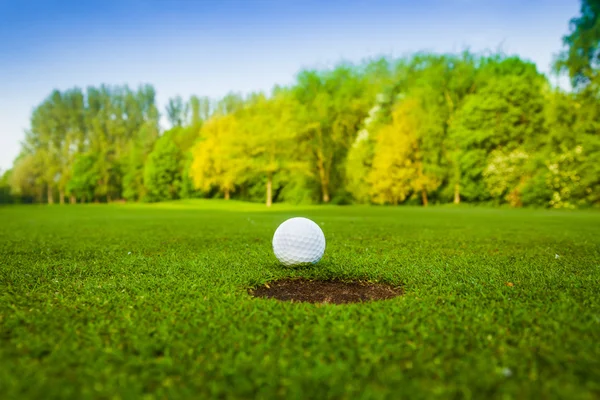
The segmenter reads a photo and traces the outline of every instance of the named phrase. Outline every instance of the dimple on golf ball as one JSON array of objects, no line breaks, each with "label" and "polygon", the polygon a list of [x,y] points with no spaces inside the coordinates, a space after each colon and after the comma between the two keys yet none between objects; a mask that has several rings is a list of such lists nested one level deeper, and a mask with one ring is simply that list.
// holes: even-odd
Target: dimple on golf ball
[{"label": "dimple on golf ball", "polygon": [[275,255],[280,262],[287,266],[295,265],[305,263],[317,263],[322,257],[324,253],[326,243],[324,234],[320,227],[314,222],[309,219],[300,217],[285,220],[276,230],[273,239],[273,248]]}]

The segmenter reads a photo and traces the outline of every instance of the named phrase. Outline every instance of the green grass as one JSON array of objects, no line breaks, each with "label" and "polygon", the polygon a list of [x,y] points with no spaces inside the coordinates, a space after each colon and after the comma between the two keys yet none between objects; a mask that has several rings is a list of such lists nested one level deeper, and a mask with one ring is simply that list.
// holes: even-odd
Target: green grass
[{"label": "green grass", "polygon": [[[437,207],[427,209],[404,207],[307,207],[277,206],[268,211],[261,205],[212,201],[191,201],[149,205],[24,206],[0,208],[0,393],[2,398],[208,398],[456,398],[598,398],[600,394],[600,213]],[[294,304],[249,297],[246,289],[283,276],[372,280],[404,285],[405,295],[388,301],[347,305]],[[290,216],[309,216],[322,226],[328,241],[324,259],[314,267],[297,269],[281,267],[272,255],[271,237],[278,224]]]}]

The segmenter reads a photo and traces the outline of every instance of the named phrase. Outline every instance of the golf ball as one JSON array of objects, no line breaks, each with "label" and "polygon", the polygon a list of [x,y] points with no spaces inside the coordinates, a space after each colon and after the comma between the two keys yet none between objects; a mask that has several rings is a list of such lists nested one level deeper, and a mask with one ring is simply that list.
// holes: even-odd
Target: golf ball
[{"label": "golf ball", "polygon": [[278,260],[283,264],[288,266],[305,263],[316,263],[321,259],[324,253],[326,241],[322,230],[317,224],[309,219],[300,217],[285,220],[276,230],[273,239],[273,250]]}]

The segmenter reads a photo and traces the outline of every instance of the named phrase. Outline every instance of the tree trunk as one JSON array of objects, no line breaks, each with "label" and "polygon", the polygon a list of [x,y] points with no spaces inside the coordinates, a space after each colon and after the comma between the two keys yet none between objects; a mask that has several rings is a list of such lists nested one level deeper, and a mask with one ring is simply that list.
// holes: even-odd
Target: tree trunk
[{"label": "tree trunk", "polygon": [[109,194],[108,193],[106,197],[107,203],[111,203],[112,201],[111,195]]},{"label": "tree trunk", "polygon": [[70,204],[76,204],[76,197],[73,195],[71,195],[70,198]]},{"label": "tree trunk", "polygon": [[65,195],[64,191],[60,190],[59,193],[59,203],[62,205],[66,204],[65,203]]},{"label": "tree trunk", "polygon": [[460,188],[459,183],[457,183],[455,184],[454,193],[454,204],[459,204],[460,202]]},{"label": "tree trunk", "polygon": [[322,150],[323,146],[321,126],[318,129],[318,134],[320,146],[316,152],[317,160],[317,164],[321,185],[322,195],[322,199],[324,203],[328,203],[330,201],[329,188],[329,183],[328,174],[325,166],[324,157]]},{"label": "tree trunk", "polygon": [[51,186],[49,185],[48,184],[47,191],[47,200],[48,204],[54,204],[53,191]]},{"label": "tree trunk", "polygon": [[224,196],[225,200],[230,200],[230,191],[229,189],[225,189],[224,192]]},{"label": "tree trunk", "polygon": [[322,194],[322,199],[324,203],[326,203],[330,201],[329,192],[327,174],[325,168],[322,157],[320,156],[319,155],[317,164],[321,186]]},{"label": "tree trunk", "polygon": [[330,201],[330,197],[327,186],[323,187],[323,201],[324,203],[328,203]]},{"label": "tree trunk", "polygon": [[267,181],[267,186],[266,191],[267,189],[266,198],[266,205],[267,207],[271,207],[272,203],[272,175],[270,174],[268,174]]},{"label": "tree trunk", "polygon": [[428,199],[426,190],[422,189],[421,192],[422,201],[422,205],[426,207],[427,205],[428,207]]}]

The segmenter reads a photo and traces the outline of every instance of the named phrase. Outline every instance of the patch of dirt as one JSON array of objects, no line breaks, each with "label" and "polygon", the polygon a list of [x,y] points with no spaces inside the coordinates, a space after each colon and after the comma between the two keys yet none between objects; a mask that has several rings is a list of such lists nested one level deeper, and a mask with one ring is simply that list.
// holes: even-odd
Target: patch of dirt
[{"label": "patch of dirt", "polygon": [[297,279],[283,279],[266,284],[249,291],[252,296],[263,298],[271,298],[283,301],[340,304],[355,303],[389,299],[402,295],[403,292],[401,288],[385,284],[364,282],[357,281],[353,282],[310,280],[299,278]]}]

